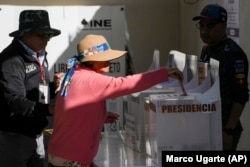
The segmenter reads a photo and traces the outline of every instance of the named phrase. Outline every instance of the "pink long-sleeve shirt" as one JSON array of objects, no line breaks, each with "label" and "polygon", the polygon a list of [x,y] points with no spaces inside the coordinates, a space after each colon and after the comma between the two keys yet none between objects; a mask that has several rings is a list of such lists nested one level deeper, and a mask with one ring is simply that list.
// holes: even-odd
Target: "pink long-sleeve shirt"
[{"label": "pink long-sleeve shirt", "polygon": [[87,68],[77,67],[72,78],[68,94],[66,97],[62,97],[59,92],[56,101],[53,128],[53,132],[48,145],[48,153],[55,156],[70,160],[76,161],[85,164],[91,164],[98,150],[101,132],[105,121],[106,107],[106,99],[109,99],[141,91],[149,88],[157,84],[168,80],[168,74],[165,68],[149,72],[123,77],[119,77],[117,78],[97,73]]}]

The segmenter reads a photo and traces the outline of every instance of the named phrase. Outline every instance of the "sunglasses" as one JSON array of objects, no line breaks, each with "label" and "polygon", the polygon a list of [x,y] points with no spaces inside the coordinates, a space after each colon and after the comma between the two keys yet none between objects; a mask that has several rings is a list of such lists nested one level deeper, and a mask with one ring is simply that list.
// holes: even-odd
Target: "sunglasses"
[{"label": "sunglasses", "polygon": [[42,32],[34,32],[34,34],[36,34],[39,38],[44,39],[49,39],[53,37],[53,34],[46,34]]}]

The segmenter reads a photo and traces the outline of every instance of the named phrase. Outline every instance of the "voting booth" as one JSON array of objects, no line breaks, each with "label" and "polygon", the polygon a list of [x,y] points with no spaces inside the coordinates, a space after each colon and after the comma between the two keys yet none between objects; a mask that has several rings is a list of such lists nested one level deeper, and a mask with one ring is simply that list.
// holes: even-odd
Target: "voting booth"
[{"label": "voting booth", "polygon": [[222,150],[221,104],[219,84],[219,78],[217,73],[218,69],[218,62],[213,59],[210,63],[210,73],[213,80],[212,87],[203,93],[195,92],[197,93],[190,93],[186,96],[184,96],[180,93],[149,95],[146,109],[150,114],[150,126],[148,134],[148,145],[150,145],[148,152],[153,159],[157,164],[161,164],[161,151],[188,151]]},{"label": "voting booth", "polygon": [[[125,119],[124,123],[125,125],[124,143],[129,146],[133,149],[140,152],[144,152],[151,156],[149,138],[151,131],[151,114],[152,113],[145,111],[145,103],[150,95],[159,94],[171,94],[182,91],[180,87],[180,83],[176,79],[170,78],[169,81],[158,84],[149,89],[136,93],[126,96],[126,109],[124,113]],[[182,52],[175,50],[171,50],[169,54],[170,56],[166,66],[171,68],[176,67],[182,71],[185,79],[183,82],[189,88],[193,88],[198,86],[197,56],[193,55],[188,55]],[[160,67],[159,62],[160,51],[154,49],[153,55],[153,59],[152,63],[149,68],[148,71],[156,69]]]}]

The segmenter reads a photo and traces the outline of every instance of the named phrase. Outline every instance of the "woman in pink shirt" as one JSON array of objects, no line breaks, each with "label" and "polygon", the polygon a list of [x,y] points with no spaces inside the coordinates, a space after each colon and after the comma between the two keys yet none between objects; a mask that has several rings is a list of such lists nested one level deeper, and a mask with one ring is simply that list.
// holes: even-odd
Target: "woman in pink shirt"
[{"label": "woman in pink shirt", "polygon": [[127,52],[124,51],[112,50],[104,37],[100,35],[87,35],[78,43],[77,48],[79,54],[68,60],[69,70],[65,75],[62,82],[60,92],[59,92],[56,100],[54,117],[53,132],[48,146],[49,160],[50,166],[70,166],[89,167],[97,153],[102,130],[104,124],[106,120],[116,121],[119,116],[106,111],[106,99],[110,99],[129,94],[145,90],[157,84],[168,80],[168,76],[183,81],[183,74],[176,68],[171,69],[163,68],[153,71],[122,77],[115,77],[103,75],[103,73],[109,73],[109,62],[122,56]]}]

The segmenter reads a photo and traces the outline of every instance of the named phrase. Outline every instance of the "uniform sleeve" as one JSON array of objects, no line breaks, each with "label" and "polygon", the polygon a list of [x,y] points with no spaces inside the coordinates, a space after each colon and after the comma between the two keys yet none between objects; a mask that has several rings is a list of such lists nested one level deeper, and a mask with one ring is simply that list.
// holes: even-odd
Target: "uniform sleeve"
[{"label": "uniform sleeve", "polygon": [[248,62],[247,57],[240,53],[236,53],[234,57],[233,55],[232,66],[232,70],[231,68],[233,75],[232,74],[233,86],[232,85],[233,92],[233,97],[234,101],[238,102],[244,106],[245,104],[249,99],[248,80],[248,74],[249,66]]}]

